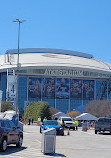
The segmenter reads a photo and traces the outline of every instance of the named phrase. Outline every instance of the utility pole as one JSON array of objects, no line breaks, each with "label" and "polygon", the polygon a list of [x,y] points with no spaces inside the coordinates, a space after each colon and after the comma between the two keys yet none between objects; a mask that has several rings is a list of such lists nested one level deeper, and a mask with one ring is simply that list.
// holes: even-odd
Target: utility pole
[{"label": "utility pole", "polygon": [[[20,24],[26,21],[26,20],[19,21],[21,20],[17,19],[14,21],[12,22],[17,22],[19,24],[18,31],[18,52],[17,65],[17,70],[19,70],[19,65],[20,67],[19,63],[20,65],[19,60],[19,50],[20,36]],[[17,74],[16,87],[16,115],[18,111],[18,74]]]}]

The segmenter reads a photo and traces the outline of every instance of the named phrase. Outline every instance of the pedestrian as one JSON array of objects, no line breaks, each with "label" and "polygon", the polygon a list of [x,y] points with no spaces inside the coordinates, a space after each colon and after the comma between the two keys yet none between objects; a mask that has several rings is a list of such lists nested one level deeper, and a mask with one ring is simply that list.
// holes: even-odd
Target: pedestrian
[{"label": "pedestrian", "polygon": [[46,119],[47,120],[46,116],[43,120],[43,123]]},{"label": "pedestrian", "polygon": [[42,122],[41,121],[41,117],[38,117],[38,123]]},{"label": "pedestrian", "polygon": [[33,118],[32,120],[32,126],[33,124]]},{"label": "pedestrian", "polygon": [[63,119],[61,123],[60,123],[63,128],[64,130],[65,128],[65,123]]},{"label": "pedestrian", "polygon": [[74,124],[75,123],[76,130],[78,130],[78,120],[75,120]]},{"label": "pedestrian", "polygon": [[29,122],[28,125],[30,125],[31,119],[29,119],[28,122]]}]

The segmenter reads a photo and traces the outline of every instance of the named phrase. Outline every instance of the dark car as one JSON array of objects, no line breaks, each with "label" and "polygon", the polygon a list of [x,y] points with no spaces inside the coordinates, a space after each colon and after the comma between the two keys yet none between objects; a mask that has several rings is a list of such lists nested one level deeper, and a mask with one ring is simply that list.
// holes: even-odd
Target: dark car
[{"label": "dark car", "polygon": [[99,120],[95,122],[95,134],[97,134],[97,132],[102,132],[100,131],[106,132],[104,131],[109,131],[111,135],[111,118],[106,117],[102,117],[98,119]]},{"label": "dark car", "polygon": [[0,119],[0,151],[5,151],[7,149],[7,145],[12,144],[16,144],[17,147],[21,147],[22,146],[23,138],[23,132],[17,127],[16,126],[13,122],[7,119]]},{"label": "dark car", "polygon": [[46,130],[50,128],[55,128],[56,130],[56,134],[58,135],[62,135],[63,137],[64,133],[64,130],[62,126],[55,120],[47,120],[43,122],[41,126],[40,124],[40,133],[44,130]]}]

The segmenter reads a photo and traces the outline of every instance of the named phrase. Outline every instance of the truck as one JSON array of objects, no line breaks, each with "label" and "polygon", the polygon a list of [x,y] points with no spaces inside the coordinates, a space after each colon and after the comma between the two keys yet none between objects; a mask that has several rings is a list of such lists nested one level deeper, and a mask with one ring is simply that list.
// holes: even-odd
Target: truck
[{"label": "truck", "polygon": [[99,120],[95,122],[95,134],[98,134],[96,133],[103,131],[101,132],[106,132],[106,131],[110,132],[111,135],[111,118],[107,117],[101,117],[98,119]]}]

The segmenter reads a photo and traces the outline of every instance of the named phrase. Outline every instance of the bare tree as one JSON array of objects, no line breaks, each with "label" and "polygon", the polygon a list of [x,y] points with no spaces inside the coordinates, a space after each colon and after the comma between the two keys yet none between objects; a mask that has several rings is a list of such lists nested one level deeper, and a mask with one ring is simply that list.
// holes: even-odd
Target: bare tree
[{"label": "bare tree", "polygon": [[111,100],[96,100],[94,101],[93,101],[86,105],[85,111],[89,113],[98,117],[103,117],[108,116],[106,117],[111,117]]},{"label": "bare tree", "polygon": [[59,111],[59,110],[52,107],[50,107],[50,111],[51,115],[53,115],[61,111]]}]

